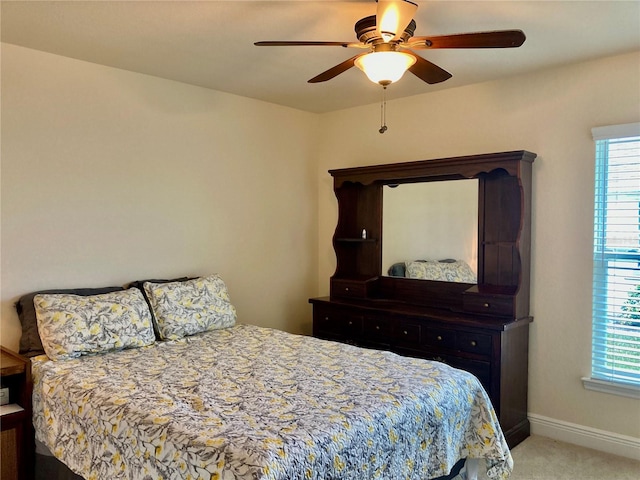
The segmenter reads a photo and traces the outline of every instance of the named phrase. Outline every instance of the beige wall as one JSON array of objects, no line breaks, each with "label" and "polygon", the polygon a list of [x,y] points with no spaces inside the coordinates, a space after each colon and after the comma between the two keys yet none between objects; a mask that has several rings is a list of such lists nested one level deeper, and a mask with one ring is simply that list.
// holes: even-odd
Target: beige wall
[{"label": "beige wall", "polygon": [[2,50],[1,241],[1,343],[17,349],[21,329],[12,305],[20,295],[37,289],[113,285],[144,278],[220,273],[227,283],[241,321],[299,332],[310,332],[311,310],[307,300],[316,291],[317,189],[312,136],[319,120],[315,115],[231,95],[4,44]]},{"label": "beige wall", "polygon": [[590,129],[596,126],[640,121],[640,53],[634,53],[542,72],[533,75],[459,88],[388,102],[386,134],[379,134],[379,105],[373,105],[326,114],[322,118],[325,134],[320,146],[319,173],[319,282],[321,295],[329,292],[328,280],[336,267],[330,240],[336,223],[337,206],[327,170],[332,168],[524,149],[539,154],[533,165],[532,248],[532,289],[531,312],[535,319],[531,327],[529,411],[533,414],[629,436],[640,437],[640,401],[584,390],[580,379],[590,373],[592,219],[594,150]]}]

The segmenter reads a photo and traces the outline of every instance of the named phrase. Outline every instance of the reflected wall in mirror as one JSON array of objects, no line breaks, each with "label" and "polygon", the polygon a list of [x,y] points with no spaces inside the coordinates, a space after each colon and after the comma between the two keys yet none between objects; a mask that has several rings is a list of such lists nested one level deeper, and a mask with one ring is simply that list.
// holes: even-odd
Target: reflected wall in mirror
[{"label": "reflected wall in mirror", "polygon": [[[382,275],[388,275],[470,283],[476,283],[478,247],[478,179],[462,179],[434,182],[401,184],[397,186],[385,186],[383,193]],[[465,262],[470,268],[459,262],[455,264],[447,263],[417,262],[422,260],[437,261],[451,259]]]}]

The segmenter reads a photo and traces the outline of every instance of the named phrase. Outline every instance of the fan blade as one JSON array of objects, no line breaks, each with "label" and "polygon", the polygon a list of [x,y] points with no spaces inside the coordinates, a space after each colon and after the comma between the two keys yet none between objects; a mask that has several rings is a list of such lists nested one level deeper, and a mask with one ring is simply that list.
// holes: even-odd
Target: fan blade
[{"label": "fan blade", "polygon": [[378,0],[376,19],[376,28],[378,36],[386,42],[399,38],[402,34],[404,30],[413,18],[418,6],[412,2],[404,0]]},{"label": "fan blade", "polygon": [[337,46],[359,48],[367,48],[369,47],[361,43],[345,42],[317,41],[260,41],[253,44],[256,46]]},{"label": "fan blade", "polygon": [[505,30],[501,31],[493,31],[470,33],[448,35],[427,37],[414,37],[405,45],[409,48],[426,49],[431,48],[435,49],[452,48],[512,48],[521,46],[524,42],[526,38],[525,34],[520,30]]},{"label": "fan blade", "polygon": [[309,80],[308,79],[308,83],[318,83],[326,81],[331,79],[344,72],[350,68],[353,67],[357,58],[365,54],[363,53],[350,58]]},{"label": "fan blade", "polygon": [[440,67],[426,60],[413,52],[409,53],[416,58],[416,63],[411,66],[408,70],[426,83],[430,84],[434,84],[442,82],[452,77],[452,74],[451,74]]}]

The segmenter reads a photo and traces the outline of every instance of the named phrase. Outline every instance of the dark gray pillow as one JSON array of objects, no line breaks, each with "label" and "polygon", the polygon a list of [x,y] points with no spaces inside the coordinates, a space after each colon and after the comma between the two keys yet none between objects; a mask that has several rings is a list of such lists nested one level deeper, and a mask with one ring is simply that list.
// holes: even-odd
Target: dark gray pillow
[{"label": "dark gray pillow", "polygon": [[390,266],[387,273],[391,276],[396,277],[405,277],[406,273],[406,266],[405,262],[399,262]]},{"label": "dark gray pillow", "polygon": [[124,290],[124,287],[111,287],[91,288],[69,289],[60,289],[46,290],[30,293],[21,297],[15,305],[22,327],[22,335],[20,341],[19,353],[27,357],[31,357],[45,353],[43,347],[38,331],[36,315],[33,300],[36,295],[41,294],[72,294],[82,296],[88,296]]}]

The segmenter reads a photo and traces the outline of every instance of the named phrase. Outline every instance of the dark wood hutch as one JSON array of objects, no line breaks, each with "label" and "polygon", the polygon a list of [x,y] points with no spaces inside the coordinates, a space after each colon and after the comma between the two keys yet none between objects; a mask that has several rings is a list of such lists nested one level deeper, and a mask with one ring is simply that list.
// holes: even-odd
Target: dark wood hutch
[{"label": "dark wood hutch", "polygon": [[[498,153],[331,170],[338,204],[338,221],[333,239],[337,263],[336,270],[330,281],[330,297],[309,299],[313,306],[313,336],[368,347],[390,350],[405,355],[442,361],[475,374],[488,392],[510,447],[515,446],[529,435],[530,427],[527,417],[528,363],[529,307],[531,188],[531,172],[535,154],[525,151]],[[477,284],[455,283],[382,276],[382,206],[384,185],[463,179],[478,178],[478,243]]]}]

